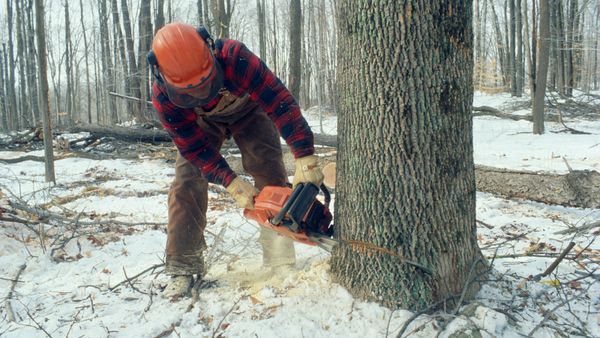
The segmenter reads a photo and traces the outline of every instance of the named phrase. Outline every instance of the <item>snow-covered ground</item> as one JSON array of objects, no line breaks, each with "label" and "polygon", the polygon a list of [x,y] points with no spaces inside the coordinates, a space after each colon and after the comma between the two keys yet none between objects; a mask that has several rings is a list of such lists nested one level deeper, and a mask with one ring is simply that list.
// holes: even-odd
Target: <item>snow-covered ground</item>
[{"label": "snow-covered ground", "polygon": [[[65,158],[55,162],[57,184],[52,187],[45,183],[43,162],[29,161],[0,165],[0,212],[10,201],[32,206],[42,206],[54,213],[76,221],[65,227],[60,220],[32,219],[29,228],[19,223],[0,221],[0,290],[3,301],[0,310],[0,337],[376,337],[395,336],[414,313],[404,310],[393,311],[375,304],[356,300],[340,286],[332,282],[327,272],[329,254],[317,248],[297,245],[298,271],[288,276],[262,277],[256,226],[245,220],[221,188],[211,187],[207,234],[210,249],[207,281],[195,298],[172,301],[161,298],[160,291],[169,277],[161,273],[164,256],[167,190],[174,173],[172,164],[160,159],[128,160],[100,160]],[[533,337],[568,336],[600,336],[600,289],[592,277],[581,278],[580,272],[600,268],[600,244],[594,242],[599,228],[593,228],[580,233],[561,234],[557,232],[600,220],[600,210],[568,208],[525,201],[501,199],[485,193],[477,193],[478,238],[485,256],[496,256],[493,272],[474,301],[455,314],[420,315],[404,333],[411,337],[433,337],[443,328],[442,337],[483,337],[520,337],[534,331]],[[566,121],[569,127],[592,133],[583,135],[552,132],[563,129],[562,125],[548,123],[546,135],[533,136],[531,122],[506,120],[493,117],[478,117],[473,120],[476,164],[523,170],[539,170],[564,173],[567,169],[565,161],[574,169],[600,170],[600,121]],[[578,262],[563,260],[553,274],[538,281],[528,278],[544,271],[556,258],[543,256],[560,252],[571,241],[577,244],[572,253],[583,252]],[[501,107],[515,100],[506,94],[488,95],[477,93],[474,104]],[[323,121],[323,132],[335,133],[336,118],[325,113]],[[306,116],[316,132],[320,132],[318,109],[310,109]],[[24,153],[0,151],[0,159],[13,159],[28,155],[42,156],[41,152]],[[22,264],[23,268],[10,300],[4,301]],[[88,223],[106,220],[120,221],[100,226]],[[14,312],[14,320],[10,322],[7,303]]]}]

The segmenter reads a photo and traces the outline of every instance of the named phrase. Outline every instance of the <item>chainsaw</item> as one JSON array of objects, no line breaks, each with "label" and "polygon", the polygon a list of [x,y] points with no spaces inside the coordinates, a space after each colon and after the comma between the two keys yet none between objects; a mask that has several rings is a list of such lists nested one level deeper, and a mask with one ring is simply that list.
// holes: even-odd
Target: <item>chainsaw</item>
[{"label": "chainsaw", "polygon": [[[300,183],[293,189],[289,187],[267,186],[261,190],[255,198],[253,210],[245,209],[244,216],[249,219],[255,220],[261,225],[277,232],[298,242],[313,246],[318,246],[330,252],[337,243],[333,238],[332,214],[329,210],[330,196],[328,189],[323,184],[319,187],[312,183]],[[321,190],[324,196],[324,204],[317,197]]]}]

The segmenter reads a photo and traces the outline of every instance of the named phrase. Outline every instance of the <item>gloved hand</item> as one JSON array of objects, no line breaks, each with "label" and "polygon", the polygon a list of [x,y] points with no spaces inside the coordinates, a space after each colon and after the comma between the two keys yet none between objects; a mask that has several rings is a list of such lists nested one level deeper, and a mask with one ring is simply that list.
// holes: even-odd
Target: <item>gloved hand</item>
[{"label": "gloved hand", "polygon": [[234,199],[239,207],[252,210],[254,207],[254,198],[259,192],[253,185],[244,179],[238,176],[225,188],[231,195]]},{"label": "gloved hand", "polygon": [[297,184],[311,182],[318,186],[323,182],[324,176],[321,170],[318,165],[318,158],[315,154],[295,159],[295,173],[293,181],[293,187],[295,188]]}]

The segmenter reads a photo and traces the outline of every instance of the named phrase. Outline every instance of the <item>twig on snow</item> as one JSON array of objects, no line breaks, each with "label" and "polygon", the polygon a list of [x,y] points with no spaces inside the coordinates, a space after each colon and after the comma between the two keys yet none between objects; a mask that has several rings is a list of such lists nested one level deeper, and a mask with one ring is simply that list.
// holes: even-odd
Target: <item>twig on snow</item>
[{"label": "twig on snow", "polygon": [[573,233],[580,233],[587,230],[592,229],[596,227],[600,227],[600,219],[596,221],[591,223],[585,224],[579,227],[575,227],[560,231],[553,233],[556,234],[561,234],[561,235]]},{"label": "twig on snow", "polygon": [[21,303],[25,308],[26,313],[29,318],[35,323],[37,328],[45,333],[48,337],[52,338],[52,337],[48,331],[44,329],[44,327],[36,321],[29,311],[29,310],[21,301]]},{"label": "twig on snow", "polygon": [[117,288],[126,283],[131,283],[131,280],[133,280],[137,278],[147,272],[158,268],[164,266],[164,263],[160,263],[152,266],[129,278],[127,278],[126,274],[126,279],[120,282],[112,287],[109,287],[109,291],[113,291]]},{"label": "twig on snow", "polygon": [[5,301],[6,308],[9,322],[11,322],[15,321],[15,317],[14,312],[11,305],[11,302],[15,288],[21,274],[25,269],[26,268],[26,264],[22,264],[19,268],[19,269],[15,277],[12,281],[12,283],[9,291]]},{"label": "twig on snow", "polygon": [[540,275],[534,277],[534,278],[538,278],[545,277],[552,273],[560,263],[567,255],[572,249],[575,245],[575,243],[574,242],[570,242],[568,246],[564,249],[552,264]]},{"label": "twig on snow", "polygon": [[221,326],[226,318],[234,309],[241,300],[245,298],[246,297],[240,297],[232,306],[229,310],[221,320],[218,324],[214,331],[213,330],[212,338],[215,338],[217,333],[221,327]]},{"label": "twig on snow", "polygon": [[138,292],[143,294],[147,294],[147,293],[142,291],[135,287],[131,279],[129,278],[128,277],[126,273],[125,267],[124,266],[122,267],[126,280],[132,289]]},{"label": "twig on snow", "polygon": [[[546,312],[544,316],[540,322],[526,335],[530,337],[548,320],[548,319],[555,311],[566,304],[570,301],[569,298],[567,298],[550,310]],[[575,297],[571,297],[572,300]]]}]

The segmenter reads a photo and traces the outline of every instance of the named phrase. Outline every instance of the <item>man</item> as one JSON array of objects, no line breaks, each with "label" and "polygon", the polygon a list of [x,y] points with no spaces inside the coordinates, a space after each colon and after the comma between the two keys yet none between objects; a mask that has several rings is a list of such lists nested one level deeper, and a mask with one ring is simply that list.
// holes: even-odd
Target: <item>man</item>
[{"label": "man", "polygon": [[[314,153],[313,135],[293,96],[259,58],[238,41],[225,39],[213,41],[204,29],[181,23],[173,23],[165,26],[156,33],[148,59],[156,79],[153,86],[152,102],[162,123],[171,136],[179,151],[176,161],[176,173],[167,198],[169,212],[166,251],[166,273],[172,277],[164,292],[167,297],[188,295],[195,274],[199,280],[205,273],[203,252],[206,248],[204,233],[208,198],[207,189],[209,183],[222,184],[240,207],[253,209],[254,196],[266,185],[284,186],[288,181],[283,163],[279,135],[284,138],[295,158],[296,169],[293,183],[309,182],[320,184],[323,178]],[[263,266],[272,269],[287,270],[280,267],[293,267],[295,260],[293,241],[261,226],[260,241],[263,249]],[[254,186],[231,170],[219,151],[223,141],[232,136],[241,151],[243,167],[254,179]]]}]

